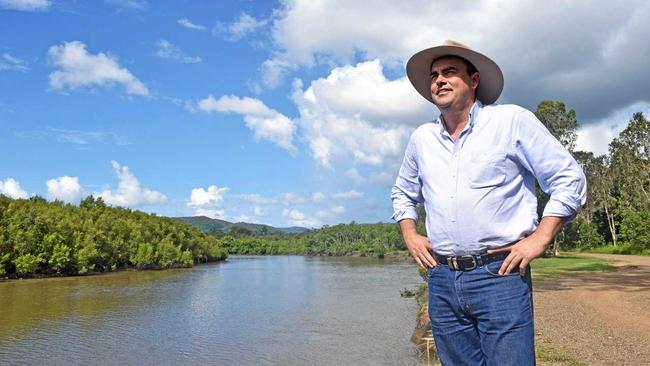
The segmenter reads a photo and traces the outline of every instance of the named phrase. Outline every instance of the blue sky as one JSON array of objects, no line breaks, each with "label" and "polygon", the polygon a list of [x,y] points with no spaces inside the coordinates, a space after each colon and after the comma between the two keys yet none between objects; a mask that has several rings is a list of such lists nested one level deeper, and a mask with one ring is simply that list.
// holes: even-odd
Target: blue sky
[{"label": "blue sky", "polygon": [[572,2],[560,7],[521,1],[506,8],[495,2],[415,1],[406,5],[360,1],[171,1],[113,0],[85,2],[49,0],[0,0],[0,192],[15,197],[41,196],[75,203],[88,194],[100,195],[109,203],[170,216],[206,215],[227,220],[314,227],[342,222],[388,222],[392,213],[389,194],[409,134],[416,126],[438,116],[436,109],[417,94],[404,77],[404,63],[412,53],[451,38],[466,43],[494,58],[503,69],[507,83],[499,103],[516,103],[533,110],[542,99],[560,100],[576,110],[582,126],[577,147],[601,154],[635,111],[650,113],[650,73],[645,72],[650,55],[648,42],[650,5],[640,0],[624,7],[610,3],[591,10],[587,3]]}]

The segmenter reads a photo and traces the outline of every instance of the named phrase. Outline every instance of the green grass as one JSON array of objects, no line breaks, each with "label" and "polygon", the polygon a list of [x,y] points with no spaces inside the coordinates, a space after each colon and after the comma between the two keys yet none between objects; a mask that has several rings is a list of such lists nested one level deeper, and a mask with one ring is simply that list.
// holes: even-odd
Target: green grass
[{"label": "green grass", "polygon": [[650,248],[643,248],[638,246],[634,246],[629,244],[625,244],[616,246],[611,245],[605,245],[605,246],[590,248],[580,249],[581,252],[597,253],[604,254],[616,254],[639,255],[650,255]]},{"label": "green grass", "polygon": [[558,256],[560,257],[540,258],[536,259],[532,262],[531,266],[533,270],[533,274],[535,278],[542,278],[551,277],[572,272],[605,272],[616,271],[615,267],[603,260],[595,258],[568,256]]}]

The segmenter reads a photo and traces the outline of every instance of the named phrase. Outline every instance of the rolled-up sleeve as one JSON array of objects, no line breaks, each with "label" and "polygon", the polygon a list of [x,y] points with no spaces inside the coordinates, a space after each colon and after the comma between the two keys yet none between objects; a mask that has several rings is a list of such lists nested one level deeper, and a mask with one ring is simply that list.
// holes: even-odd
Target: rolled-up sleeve
[{"label": "rolled-up sleeve", "polygon": [[586,178],[582,169],[574,158],[537,118],[531,111],[523,111],[518,116],[514,130],[514,139],[515,147],[520,163],[535,176],[542,190],[551,196],[543,211],[543,216],[555,216],[570,219],[574,218],[586,202]]},{"label": "rolled-up sleeve", "polygon": [[416,207],[417,203],[422,202],[422,186],[419,177],[419,172],[417,162],[415,139],[414,135],[412,135],[406,148],[405,155],[396,180],[391,192],[391,197],[394,211],[392,219],[398,222],[404,219],[410,219],[417,220],[418,217]]}]

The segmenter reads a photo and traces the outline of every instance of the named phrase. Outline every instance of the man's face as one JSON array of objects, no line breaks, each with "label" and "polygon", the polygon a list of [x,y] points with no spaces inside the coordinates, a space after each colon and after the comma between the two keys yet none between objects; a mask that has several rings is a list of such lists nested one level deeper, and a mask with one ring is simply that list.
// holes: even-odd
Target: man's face
[{"label": "man's face", "polygon": [[476,73],[470,77],[467,72],[467,66],[463,61],[456,58],[442,58],[437,60],[432,64],[431,71],[431,91],[433,102],[440,109],[448,109],[455,106],[462,108],[466,106],[470,101],[474,101],[475,90],[478,86],[479,82],[479,74]]}]

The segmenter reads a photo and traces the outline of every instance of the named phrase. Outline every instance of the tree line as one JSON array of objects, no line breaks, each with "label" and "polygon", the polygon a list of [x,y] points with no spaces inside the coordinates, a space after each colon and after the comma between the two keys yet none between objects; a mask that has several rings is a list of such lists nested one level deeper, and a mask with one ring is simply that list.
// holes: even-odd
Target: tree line
[{"label": "tree line", "polygon": [[[543,101],[538,106],[535,113],[550,131],[572,154],[584,170],[587,180],[588,192],[587,203],[573,221],[566,225],[555,241],[553,251],[558,252],[560,247],[567,249],[596,249],[607,246],[608,251],[616,253],[639,253],[650,254],[650,122],[641,112],[634,113],[628,125],[609,145],[608,153],[597,157],[591,152],[575,151],[578,125],[575,110],[567,110],[564,103],[557,101]],[[538,189],[539,213],[549,197]]]},{"label": "tree line", "polygon": [[126,268],[151,268],[188,267],[196,263],[224,260],[228,254],[217,238],[204,233],[192,226],[167,218],[119,207],[108,207],[101,198],[88,197],[82,200],[78,207],[58,201],[50,202],[37,196],[26,199],[13,199],[0,194],[0,276],[20,277],[24,276],[62,274],[73,275],[96,271],[103,272]]},{"label": "tree line", "polygon": [[330,226],[325,225],[322,229],[296,234],[282,234],[276,233],[263,236],[257,236],[242,230],[232,231],[227,234],[214,233],[225,248],[232,254],[290,254],[340,256],[345,255],[354,255],[383,257],[385,253],[405,249],[405,245],[397,226],[393,224],[384,223],[370,224],[358,224],[354,222],[347,224],[341,224]]}]

